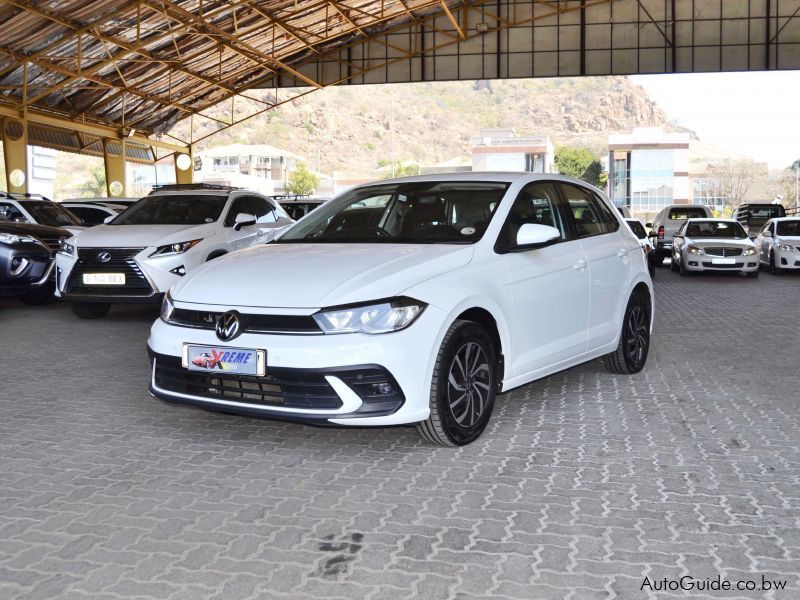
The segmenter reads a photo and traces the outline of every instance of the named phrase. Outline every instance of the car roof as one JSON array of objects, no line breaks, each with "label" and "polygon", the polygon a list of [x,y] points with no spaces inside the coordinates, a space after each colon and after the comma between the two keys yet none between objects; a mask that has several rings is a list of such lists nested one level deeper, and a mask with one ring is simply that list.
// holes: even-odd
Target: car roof
[{"label": "car roof", "polygon": [[796,216],[775,217],[771,218],[770,221],[780,222],[787,221],[799,221],[800,219],[800,215]]},{"label": "car roof", "polygon": [[686,220],[689,222],[719,222],[734,223],[739,224],[738,220],[727,218],[691,218]]}]

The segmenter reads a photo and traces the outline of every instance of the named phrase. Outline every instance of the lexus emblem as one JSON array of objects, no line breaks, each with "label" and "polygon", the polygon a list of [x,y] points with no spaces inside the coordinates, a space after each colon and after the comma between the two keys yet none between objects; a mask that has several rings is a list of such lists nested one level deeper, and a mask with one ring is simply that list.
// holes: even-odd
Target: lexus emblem
[{"label": "lexus emblem", "polygon": [[238,311],[228,311],[219,317],[216,323],[215,329],[217,337],[222,341],[229,341],[236,338],[240,333],[240,317]]},{"label": "lexus emblem", "polygon": [[97,253],[97,260],[102,263],[106,263],[110,261],[111,259],[111,254],[108,252],[104,251]]}]

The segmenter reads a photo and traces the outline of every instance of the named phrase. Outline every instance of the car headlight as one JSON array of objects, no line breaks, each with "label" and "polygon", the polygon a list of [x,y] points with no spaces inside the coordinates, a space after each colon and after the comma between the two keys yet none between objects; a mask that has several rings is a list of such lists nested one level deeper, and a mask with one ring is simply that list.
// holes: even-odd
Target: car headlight
[{"label": "car headlight", "polygon": [[426,308],[426,304],[410,298],[400,297],[371,303],[328,308],[315,313],[313,317],[325,334],[351,333],[382,334],[401,330],[412,324]]},{"label": "car headlight", "polygon": [[755,248],[749,247],[744,250],[743,253],[744,256],[752,256],[757,254],[757,252]]},{"label": "car headlight", "polygon": [[164,322],[169,323],[171,317],[175,307],[172,298],[171,291],[173,290],[169,289],[166,293],[163,298],[160,315],[161,318]]},{"label": "car headlight", "polygon": [[779,244],[781,245],[778,245],[778,249],[785,252],[795,252],[799,251],[793,246],[783,244]]},{"label": "car headlight", "polygon": [[693,254],[698,255],[703,254],[703,252],[702,248],[694,246],[688,246],[686,251],[690,254]]},{"label": "car headlight", "polygon": [[150,257],[176,255],[184,253],[197,244],[203,239],[203,238],[160,246],[150,255]]},{"label": "car headlight", "polygon": [[75,252],[75,248],[74,245],[67,243],[66,239],[62,239],[59,244],[58,252],[65,255],[73,256]]},{"label": "car headlight", "polygon": [[7,233],[0,233],[0,243],[12,244],[38,242],[35,238],[25,235],[19,235]]}]

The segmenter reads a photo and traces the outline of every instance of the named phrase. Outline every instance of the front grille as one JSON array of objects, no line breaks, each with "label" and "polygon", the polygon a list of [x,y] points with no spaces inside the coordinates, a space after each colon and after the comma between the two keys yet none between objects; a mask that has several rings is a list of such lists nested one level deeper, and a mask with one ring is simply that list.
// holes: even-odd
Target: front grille
[{"label": "front grille", "polygon": [[51,253],[55,254],[58,250],[62,239],[66,239],[65,237],[41,236],[37,236],[37,239],[45,245]]},{"label": "front grille", "polygon": [[741,264],[715,264],[709,261],[710,262],[702,262],[703,267],[719,269],[741,269],[743,265]]},{"label": "front grille", "polygon": [[739,256],[743,253],[741,248],[719,247],[708,247],[703,249],[707,255],[722,257],[728,257]]},{"label": "front grille", "polygon": [[[321,330],[312,316],[282,315],[240,314],[240,321],[243,332],[258,333],[270,333],[268,332],[295,334],[320,334]],[[176,308],[170,318],[170,323],[181,326],[213,330],[218,319],[223,314],[222,312],[200,311]]]},{"label": "front grille", "polygon": [[[103,296],[135,296],[148,297],[155,293],[134,258],[144,248],[78,248],[78,260],[70,275],[67,285],[67,292],[75,294],[95,294]],[[125,273],[126,285],[84,285],[83,280],[83,273]],[[98,258],[98,253],[108,253],[111,259],[106,262],[101,262]]]},{"label": "front grille", "polygon": [[[217,399],[228,400],[265,408],[276,406],[293,408],[334,410],[342,406],[341,399],[326,379],[326,375],[337,377],[362,399],[363,404],[358,412],[364,415],[393,412],[403,404],[405,398],[395,379],[382,367],[371,365],[341,369],[319,370],[268,367],[264,377],[190,371],[182,366],[179,358],[158,354],[153,356],[155,363],[155,384],[160,390],[213,400]],[[388,384],[392,391],[381,393],[380,387]]]}]

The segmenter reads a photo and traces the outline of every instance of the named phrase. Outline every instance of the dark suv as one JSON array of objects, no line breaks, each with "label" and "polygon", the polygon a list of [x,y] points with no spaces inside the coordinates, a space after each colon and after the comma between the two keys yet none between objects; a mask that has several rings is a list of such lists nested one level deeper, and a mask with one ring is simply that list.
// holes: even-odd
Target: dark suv
[{"label": "dark suv", "polygon": [[732,217],[738,221],[747,231],[750,238],[755,238],[766,222],[773,218],[781,218],[786,216],[786,210],[783,205],[776,203],[747,203],[739,206]]},{"label": "dark suv", "polygon": [[54,278],[55,256],[61,241],[70,237],[71,233],[64,229],[46,226],[10,222],[0,218],[0,296],[18,296],[28,304],[43,304],[52,300],[54,292]]}]

